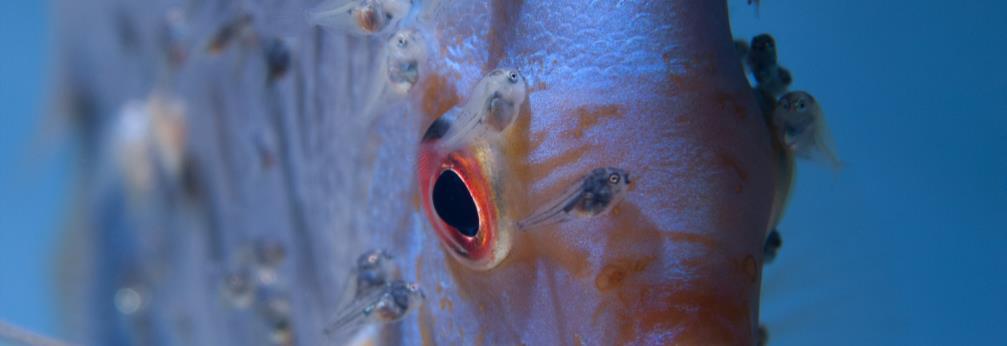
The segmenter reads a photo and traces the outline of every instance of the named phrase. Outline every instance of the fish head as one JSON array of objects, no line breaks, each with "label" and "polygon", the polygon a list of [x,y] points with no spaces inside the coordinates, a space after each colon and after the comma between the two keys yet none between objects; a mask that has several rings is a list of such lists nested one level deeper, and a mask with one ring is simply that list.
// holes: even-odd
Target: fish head
[{"label": "fish head", "polygon": [[[416,155],[417,202],[413,226],[402,231],[416,241],[400,251],[402,261],[427,294],[427,302],[401,326],[402,338],[430,344],[474,344],[753,343],[756,330],[762,251],[774,190],[774,158],[769,133],[736,59],[722,2],[639,2],[595,4],[585,1],[556,4],[516,1],[441,2],[418,24],[436,45],[412,106],[421,118],[418,131],[425,134]],[[479,93],[500,66],[516,67],[528,88],[513,123],[497,136],[476,138],[445,151],[436,146],[453,124],[445,115]],[[520,231],[514,224],[600,166],[622,170],[626,197],[606,213]]]}]

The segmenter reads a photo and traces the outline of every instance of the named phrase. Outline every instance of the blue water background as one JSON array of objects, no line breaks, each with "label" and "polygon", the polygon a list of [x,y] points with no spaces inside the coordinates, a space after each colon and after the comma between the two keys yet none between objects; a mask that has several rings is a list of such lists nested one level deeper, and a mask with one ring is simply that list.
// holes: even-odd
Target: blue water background
[{"label": "blue water background", "polygon": [[69,190],[70,164],[67,149],[58,147],[51,121],[40,116],[48,106],[43,97],[49,76],[48,69],[51,65],[47,2],[31,0],[2,0],[0,4],[0,319],[50,335],[57,333],[54,281],[53,271],[57,236],[68,209],[66,196]]},{"label": "blue water background", "polygon": [[764,0],[758,16],[741,1],[730,1],[734,35],[748,37],[767,31],[776,37],[782,64],[793,72],[795,88],[810,91],[823,104],[845,168],[836,174],[823,165],[799,163],[795,193],[781,227],[785,242],[777,261],[765,269],[761,317],[771,331],[771,345],[1007,345],[1002,325],[1007,319],[1007,72],[1007,1],[896,1],[850,0],[838,1]]}]

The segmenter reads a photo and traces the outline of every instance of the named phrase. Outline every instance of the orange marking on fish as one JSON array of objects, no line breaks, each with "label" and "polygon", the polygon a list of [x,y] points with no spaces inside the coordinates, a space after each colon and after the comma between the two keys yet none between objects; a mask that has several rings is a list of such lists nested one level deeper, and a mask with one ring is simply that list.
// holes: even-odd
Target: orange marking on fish
[{"label": "orange marking on fish", "polygon": [[452,310],[453,308],[453,302],[445,297],[442,297],[439,303],[441,310]]},{"label": "orange marking on fish", "polygon": [[412,202],[413,210],[415,211],[419,211],[421,206],[421,198],[420,194],[418,190],[414,188],[413,190],[411,202]]},{"label": "orange marking on fish", "polygon": [[494,69],[505,54],[505,47],[510,46],[513,39],[515,24],[524,2],[523,0],[493,0],[491,3],[491,16],[488,37],[485,38],[489,44],[488,53],[488,60],[484,66],[483,72],[486,73]]},{"label": "orange marking on fish", "polygon": [[614,105],[606,105],[598,107],[588,106],[577,107],[574,111],[578,120],[576,129],[572,132],[573,138],[580,139],[584,134],[585,130],[589,129],[597,125],[602,118],[620,118],[624,115],[621,106],[612,104]]},{"label": "orange marking on fish", "polygon": [[643,258],[633,259],[628,258],[624,259],[618,259],[605,265],[600,273],[596,278],[595,285],[598,290],[604,292],[622,285],[624,281],[632,276],[645,270],[657,257],[652,256],[648,256]]},{"label": "orange marking on fish", "polygon": [[445,76],[433,73],[424,79],[421,91],[421,111],[424,117],[421,123],[421,129],[425,130],[431,123],[452,108],[459,104],[461,100],[453,83]]},{"label": "orange marking on fish", "polygon": [[702,245],[708,248],[714,248],[718,247],[717,241],[710,237],[699,234],[684,232],[663,232],[662,236],[674,242],[693,243]]},{"label": "orange marking on fish", "polygon": [[755,283],[759,273],[757,264],[753,255],[749,255],[745,257],[743,265],[744,271],[747,275],[750,283]]},{"label": "orange marking on fish", "polygon": [[717,163],[722,166],[731,170],[735,173],[740,181],[736,186],[735,192],[739,193],[743,191],[743,186],[748,180],[749,175],[736,158],[727,152],[723,151],[717,151]]},{"label": "orange marking on fish", "polygon": [[618,344],[639,343],[637,336],[684,327],[682,333],[676,339],[676,344],[695,345],[718,345],[743,344],[744,340],[735,340],[732,336],[746,334],[735,331],[735,326],[747,325],[748,312],[743,303],[727,294],[719,292],[712,286],[707,286],[684,288],[674,285],[659,285],[655,286],[634,287],[624,296],[628,298],[625,308],[617,310],[616,319],[618,334]]},{"label": "orange marking on fish", "polygon": [[424,303],[420,308],[418,320],[418,325],[421,337],[421,342],[423,346],[435,346],[436,344],[433,338],[433,318],[428,306]]},{"label": "orange marking on fish", "polygon": [[746,118],[748,111],[741,103],[738,96],[722,91],[720,91],[715,94],[716,102],[723,111],[733,113],[738,120],[742,120]]},{"label": "orange marking on fish", "polygon": [[543,81],[539,81],[534,84],[529,86],[528,89],[528,93],[530,94],[534,92],[540,91],[544,91],[549,89],[549,87],[547,83]]}]

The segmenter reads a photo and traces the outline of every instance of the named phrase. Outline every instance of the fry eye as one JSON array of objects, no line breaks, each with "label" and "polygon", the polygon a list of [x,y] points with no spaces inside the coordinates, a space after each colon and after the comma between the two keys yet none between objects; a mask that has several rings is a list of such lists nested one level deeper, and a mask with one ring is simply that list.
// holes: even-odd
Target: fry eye
[{"label": "fry eye", "polygon": [[608,180],[610,184],[615,185],[619,183],[621,179],[621,177],[616,173],[612,173],[611,175],[610,173]]}]

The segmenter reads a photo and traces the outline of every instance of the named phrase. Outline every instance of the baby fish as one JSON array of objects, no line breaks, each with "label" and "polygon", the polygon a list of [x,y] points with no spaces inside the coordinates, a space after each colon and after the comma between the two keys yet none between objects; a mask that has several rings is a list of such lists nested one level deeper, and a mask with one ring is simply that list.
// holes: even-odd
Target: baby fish
[{"label": "baby fish", "polygon": [[377,77],[363,112],[363,118],[369,126],[375,117],[384,110],[403,101],[420,77],[420,69],[427,57],[427,49],[425,41],[420,33],[411,29],[397,31],[386,43],[383,52],[385,57],[383,66],[379,68]]},{"label": "baby fish", "polygon": [[606,213],[625,197],[630,180],[627,171],[617,168],[608,167],[594,169],[570,188],[559,198],[547,204],[530,215],[517,223],[519,229],[526,230],[539,225],[565,222],[575,218],[585,218],[597,216]]},{"label": "baby fish", "polygon": [[375,290],[355,299],[339,313],[331,324],[325,329],[325,333],[331,337],[339,340],[347,338],[355,331],[364,325],[373,323],[380,324],[392,323],[400,320],[411,312],[416,310],[425,299],[425,295],[417,285],[412,283],[407,283],[401,280],[395,280]]},{"label": "baby fish", "polygon": [[516,119],[527,96],[527,86],[524,78],[517,70],[509,69],[496,69],[489,73],[476,85],[464,106],[454,109],[451,115],[455,117],[443,136],[441,144],[442,150],[451,151],[477,138],[486,138],[491,139],[508,128]]},{"label": "baby fish", "polygon": [[245,309],[252,305],[254,298],[255,288],[255,284],[251,274],[246,270],[238,270],[228,273],[224,276],[221,288],[221,293],[225,301],[227,301],[231,307],[238,309]]},{"label": "baby fish", "polygon": [[765,91],[775,99],[781,95],[792,82],[792,75],[787,69],[779,65],[778,59],[777,46],[773,37],[768,34],[762,34],[753,38],[750,46],[747,50],[746,63],[757,84],[756,88]]},{"label": "baby fish", "polygon": [[786,94],[781,97],[773,114],[774,122],[781,132],[785,146],[798,157],[810,159],[818,159],[819,155],[823,155],[825,160],[835,168],[839,168],[841,163],[833,148],[832,140],[825,121],[821,107],[812,95],[802,91],[794,91]]},{"label": "baby fish", "polygon": [[341,305],[351,306],[368,296],[383,289],[391,282],[400,278],[400,270],[392,255],[383,249],[372,249],[362,254],[358,257],[354,266],[350,274],[351,278],[347,282],[346,288],[344,290],[338,304]]},{"label": "baby fish", "polygon": [[752,38],[751,43],[747,52],[747,65],[754,70],[778,64],[777,50],[775,40],[770,34],[761,34]]},{"label": "baby fish", "polygon": [[427,50],[422,36],[415,30],[407,29],[395,33],[386,45],[387,54],[385,71],[392,90],[399,95],[405,95],[417,82],[419,78],[419,70],[420,66],[424,61],[427,55]]},{"label": "baby fish", "polygon": [[394,27],[401,19],[407,15],[412,5],[410,0],[362,0],[354,1],[336,0],[326,2],[309,11],[307,15],[308,22],[313,25],[335,28],[362,35],[371,35],[381,32],[390,27]]},{"label": "baby fish", "polygon": [[388,283],[399,276],[399,270],[390,254],[384,250],[374,249],[363,254],[358,258],[354,272],[356,285],[355,287],[354,296],[358,298],[383,287]]},{"label": "baby fish", "polygon": [[782,245],[782,238],[778,230],[773,228],[768,235],[763,248],[763,254],[764,262],[768,263],[773,261],[777,255],[779,250]]}]

